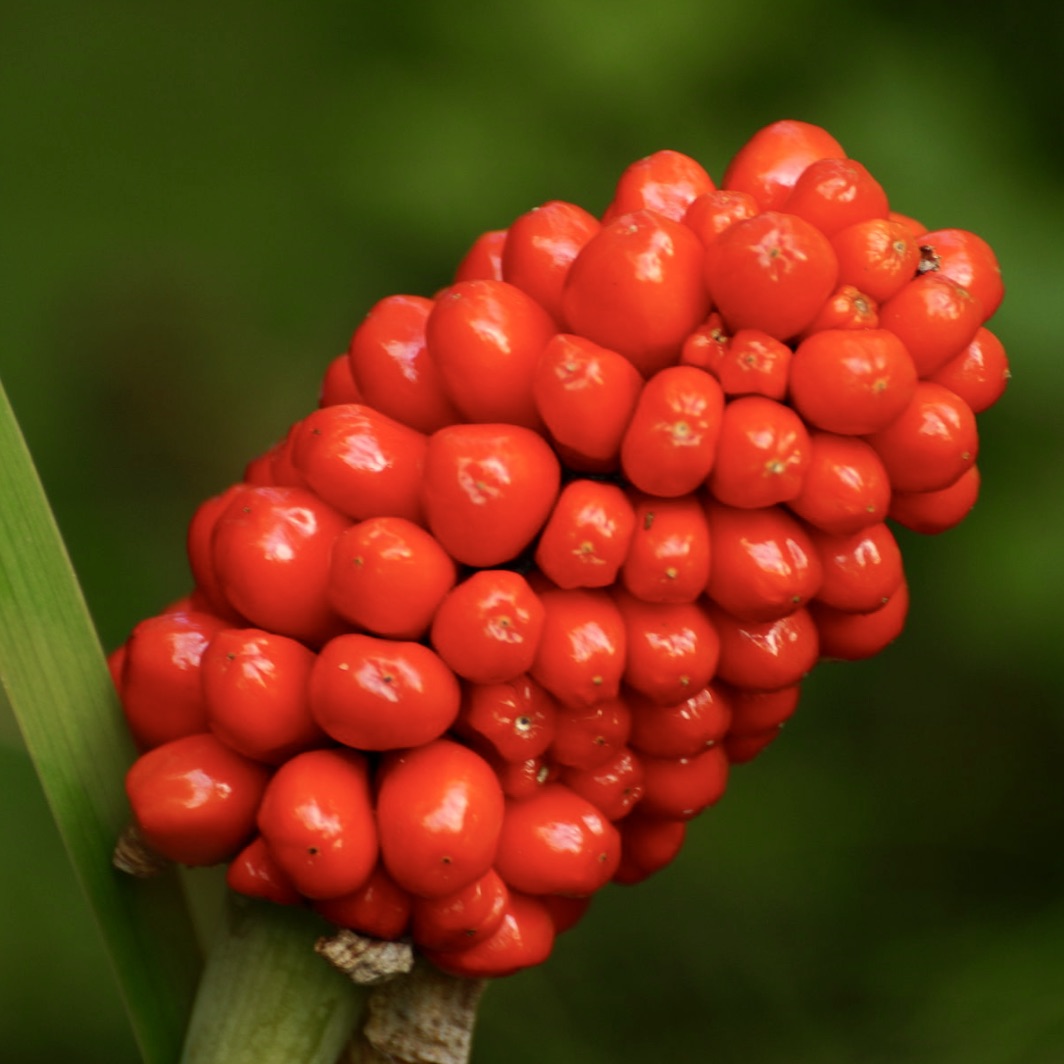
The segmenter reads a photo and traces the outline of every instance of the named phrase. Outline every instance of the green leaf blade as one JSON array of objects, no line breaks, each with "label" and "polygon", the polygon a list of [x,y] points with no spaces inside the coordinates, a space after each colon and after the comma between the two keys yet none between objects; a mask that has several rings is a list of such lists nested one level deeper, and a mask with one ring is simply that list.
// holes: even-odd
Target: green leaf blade
[{"label": "green leaf blade", "polygon": [[149,882],[135,881],[111,867],[111,851],[129,816],[122,781],[135,754],[119,708],[95,628],[41,484],[5,393],[0,385],[0,686],[11,706],[79,882],[95,916],[146,1064],[171,1064],[178,1056],[202,964],[193,927],[177,875],[171,874]]}]

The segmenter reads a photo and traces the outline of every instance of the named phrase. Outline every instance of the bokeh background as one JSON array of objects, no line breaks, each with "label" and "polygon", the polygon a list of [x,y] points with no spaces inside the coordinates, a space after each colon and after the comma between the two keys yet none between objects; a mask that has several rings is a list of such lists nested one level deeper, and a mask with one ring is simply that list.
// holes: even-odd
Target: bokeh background
[{"label": "bokeh background", "polygon": [[[886,186],[894,207],[935,227],[956,225],[981,233],[999,252],[1009,293],[994,325],[1011,354],[1014,376],[1005,401],[981,418],[985,494],[967,524],[941,538],[903,538],[915,598],[906,635],[875,661],[818,669],[785,736],[759,760],[736,770],[724,801],[694,825],[682,860],[640,888],[608,890],[547,966],[496,985],[485,999],[474,1061],[616,1063],[654,1059],[772,1064],[1057,1064],[1064,1059],[1064,708],[1060,680],[1064,437],[1061,344],[1064,7],[987,3],[976,9],[843,0],[538,0],[534,3],[201,2],[151,6],[124,0],[43,0],[0,17],[2,145],[0,371],[39,465],[105,646],[118,644],[132,625],[188,589],[182,542],[189,513],[316,402],[319,374],[375,300],[398,291],[428,294],[443,285],[475,235],[555,197],[600,211],[627,163],[663,146],[694,154],[718,179],[732,153],[761,125],[788,116],[823,124]],[[104,955],[11,720],[0,731],[0,1058],[15,1064],[136,1060]]]}]

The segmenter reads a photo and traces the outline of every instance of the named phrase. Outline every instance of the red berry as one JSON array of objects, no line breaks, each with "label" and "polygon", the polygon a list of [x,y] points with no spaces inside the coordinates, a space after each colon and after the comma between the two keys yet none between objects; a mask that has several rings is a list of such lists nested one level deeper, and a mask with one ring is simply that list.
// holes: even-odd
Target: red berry
[{"label": "red berry", "polygon": [[721,799],[725,791],[729,773],[728,759],[722,746],[714,745],[690,757],[673,759],[667,758],[643,757],[644,779],[644,794],[639,807],[640,814],[676,820],[688,821]]},{"label": "red berry", "polygon": [[715,743],[721,741],[730,728],[732,720],[731,703],[722,686],[716,683],[710,683],[696,694],[672,706],[662,706],[644,697],[629,697],[631,712],[630,746],[641,755],[667,759],[693,757]]},{"label": "red berry", "polygon": [[919,243],[910,228],[902,223],[883,218],[873,218],[855,223],[835,233],[830,239],[838,261],[840,283],[852,285],[879,304],[889,299],[916,275],[920,259]]},{"label": "red berry", "polygon": [[715,367],[709,368],[718,379],[726,396],[761,395],[771,399],[781,400],[786,397],[790,367],[793,353],[790,347],[758,329],[740,329],[723,344],[723,348]]},{"label": "red berry", "polygon": [[166,742],[142,754],[127,771],[125,787],[135,822],[145,842],[162,856],[188,866],[206,866],[227,861],[242,849],[254,832],[256,812],[269,776],[268,768],[233,751],[210,733],[195,733]]},{"label": "red berry", "polygon": [[710,617],[720,637],[721,647],[717,674],[720,679],[737,687],[761,690],[771,690],[793,685],[802,679],[815,665],[819,653],[817,629],[807,607],[801,607],[781,618],[758,622],[743,621],[714,606],[710,611]]},{"label": "red berry", "polygon": [[258,898],[285,905],[301,905],[304,900],[290,878],[272,856],[264,840],[260,835],[256,835],[229,863],[226,873],[226,883],[231,890],[246,896]]},{"label": "red berry", "polygon": [[508,886],[514,890],[530,894],[590,895],[610,881],[620,861],[620,838],[615,827],[591,802],[558,782],[544,787],[533,796],[523,800],[508,800],[494,866]]},{"label": "red berry", "polygon": [[836,286],[838,269],[835,253],[826,237],[817,228],[795,215],[770,211],[731,226],[705,250],[705,276],[714,305],[731,329],[756,328],[779,340],[791,339],[808,326]]},{"label": "red berry", "polygon": [[957,480],[947,487],[938,490],[915,492],[893,492],[888,516],[896,523],[912,531],[923,534],[939,534],[959,524],[969,513],[978,499],[981,483],[981,476],[977,465],[972,464]]},{"label": "red berry", "polygon": [[118,683],[125,720],[138,747],[144,750],[186,735],[208,731],[208,712],[202,689],[201,670],[202,657],[214,636],[226,627],[226,623],[211,614],[198,611],[166,613],[140,621],[133,629],[124,646]]},{"label": "red berry", "polygon": [[910,492],[939,490],[952,484],[974,463],[978,450],[978,436],[975,415],[961,398],[942,385],[929,381],[921,381],[908,405],[890,424],[866,438],[881,459],[895,491]]},{"label": "red berry", "polygon": [[542,306],[557,323],[562,321],[561,299],[563,286],[570,265],[583,246],[600,230],[601,224],[593,215],[575,204],[557,200],[546,203],[518,217],[510,226],[502,255],[502,275],[504,280],[522,290]]},{"label": "red berry", "polygon": [[412,908],[411,937],[422,950],[448,951],[468,949],[490,937],[502,924],[510,899],[510,893],[505,883],[494,869],[489,869],[484,875],[470,884],[450,894],[429,898],[415,898]]},{"label": "red berry", "polygon": [[961,353],[955,356],[928,378],[948,388],[963,399],[976,415],[993,406],[1004,392],[1010,376],[1009,363],[1003,344],[997,336],[981,325],[973,339]]},{"label": "red berry", "polygon": [[700,239],[707,246],[725,230],[735,223],[755,216],[759,211],[756,199],[747,193],[730,190],[714,190],[699,195],[689,204],[681,219]]},{"label": "red berry", "polygon": [[677,361],[685,337],[703,320],[710,307],[702,270],[703,246],[692,231],[678,222],[645,209],[620,216],[605,226],[584,247],[571,266],[562,295],[562,306],[567,329],[627,357],[645,377]]},{"label": "red berry", "polygon": [[636,598],[617,588],[614,593],[625,624],[627,652],[623,681],[631,688],[662,705],[672,705],[704,688],[714,674],[719,653],[719,639],[700,603],[648,603]]},{"label": "red berry", "polygon": [[377,516],[401,517],[422,524],[419,490],[427,443],[425,435],[363,404],[339,404],[314,411],[301,422],[293,437],[292,461],[308,487],[326,503],[354,520]]},{"label": "red berry", "polygon": [[799,335],[797,340],[802,340],[813,334],[828,330],[861,330],[877,328],[879,323],[877,304],[869,297],[852,285],[842,283],[833,292],[819,310],[812,320]]},{"label": "red berry", "polygon": [[544,900],[511,891],[501,922],[491,935],[465,949],[440,951],[422,950],[427,960],[443,971],[455,976],[474,979],[500,978],[544,962],[552,951],[555,934],[554,920]]},{"label": "red berry", "polygon": [[471,749],[449,739],[441,739],[387,756],[381,766],[378,783],[377,814],[382,857],[387,871],[401,887],[417,897],[440,897],[453,894],[485,876],[494,862],[503,820],[504,800],[500,784],[488,763]]},{"label": "red berry", "polygon": [[641,882],[670,864],[678,855],[686,839],[687,820],[648,815],[639,810],[626,818],[618,824],[622,842],[622,858],[613,882],[629,885]]},{"label": "red berry", "polygon": [[822,581],[822,565],[806,527],[781,507],[741,509],[713,503],[707,506],[706,512],[714,560],[706,586],[707,595],[724,610],[742,620],[764,622],[788,615],[806,603],[817,593]]},{"label": "red berry", "polygon": [[[801,690],[799,683],[773,690],[765,691],[723,686],[733,713],[727,738],[763,736],[766,732],[774,732],[794,715],[799,703]],[[729,750],[729,759],[733,758]]]},{"label": "red berry", "polygon": [[845,157],[844,149],[826,130],[806,122],[795,120],[780,120],[760,129],[738,151],[726,168],[721,184],[723,188],[746,192],[756,199],[762,211],[780,209],[801,173],[817,159]]},{"label": "red berry", "polygon": [[581,479],[572,481],[563,488],[539,539],[534,556],[539,569],[555,584],[562,588],[585,587],[604,587],[613,584],[627,554],[635,523],[633,508],[626,495],[618,486],[605,482]]},{"label": "red berry", "polygon": [[371,798],[368,761],[363,754],[353,750],[323,749],[299,753],[278,768],[267,785],[257,813],[257,826],[271,854],[302,895],[314,900],[346,895],[364,885],[377,865],[378,839]]},{"label": "red berry", "polygon": [[478,236],[460,261],[453,279],[455,283],[470,280],[502,280],[502,255],[508,234],[506,229],[488,230]]},{"label": "red berry", "polygon": [[697,498],[691,495],[668,499],[633,493],[634,513],[634,529],[620,575],[624,587],[637,598],[650,602],[692,602],[702,593],[710,570],[710,541],[703,508]]},{"label": "red berry", "polygon": [[232,748],[250,758],[278,765],[297,752],[328,742],[311,714],[307,691],[308,679],[316,658],[314,653],[295,639],[259,629],[226,629],[214,635],[201,660],[202,690],[211,731]]},{"label": "red berry", "polygon": [[884,604],[897,589],[904,579],[901,549],[886,523],[877,523],[857,532],[839,536],[811,530],[812,541],[821,564],[823,577],[816,595],[817,601],[834,608],[855,612],[868,612]]},{"label": "red berry", "polygon": [[314,910],[337,926],[349,928],[360,934],[380,940],[397,940],[407,932],[411,922],[412,897],[397,885],[379,863],[365,882],[351,893],[315,901]]},{"label": "red berry", "polygon": [[803,218],[829,237],[848,226],[860,222],[885,217],[889,208],[886,194],[881,186],[863,165],[853,159],[843,158],[826,158],[813,161],[799,174],[781,209]]},{"label": "red berry", "polygon": [[812,604],[811,610],[819,635],[821,655],[825,658],[854,661],[871,657],[881,652],[901,634],[908,612],[909,596],[907,583],[903,582],[885,604],[870,612],[858,613],[840,610],[817,603]]},{"label": "red berry", "polygon": [[790,371],[790,398],[796,409],[809,424],[825,431],[842,434],[865,435],[886,427],[901,414],[916,392],[917,370],[905,346],[894,334],[884,329],[845,330],[829,329],[811,335],[798,344]]},{"label": "red berry", "polygon": [[617,467],[622,438],[630,420],[643,384],[643,378],[633,364],[623,356],[577,335],[559,333],[548,342],[539,360],[532,385],[537,408],[560,455],[569,467],[580,470],[607,471]]},{"label": "red berry", "polygon": [[560,487],[559,461],[543,438],[525,427],[501,424],[470,424],[445,427],[429,438],[421,492],[428,525],[440,544],[456,561],[484,569],[515,559],[533,540],[548,517]]},{"label": "red berry", "polygon": [[839,534],[856,531],[885,518],[891,495],[891,484],[882,460],[869,443],[860,438],[816,431],[810,433],[811,456],[801,491],[785,505],[816,528]]},{"label": "red berry", "polygon": [[621,175],[606,214],[610,220],[627,213],[645,209],[677,221],[683,220],[689,205],[700,196],[715,191],[715,185],[705,169],[694,159],[675,150],[661,150],[630,164]]},{"label": "red berry", "polygon": [[339,743],[366,751],[383,751],[411,747],[432,741],[443,734],[454,721],[459,711],[460,691],[457,679],[436,653],[419,643],[386,639],[359,633],[345,633],[324,644],[308,679],[311,711],[320,728]]},{"label": "red berry", "polygon": [[319,406],[335,405],[339,403],[356,403],[364,401],[363,396],[355,382],[347,352],[343,352],[330,361],[322,378],[319,396]]},{"label": "red berry", "polygon": [[412,295],[393,295],[377,301],[352,336],[347,355],[351,373],[362,398],[351,401],[365,403],[380,413],[420,432],[428,434],[443,426],[460,420],[460,416],[445,392],[444,383],[439,370],[426,348],[426,322],[434,304],[431,299]]},{"label": "red berry", "polygon": [[903,343],[912,357],[919,377],[929,377],[956,356],[973,340],[984,316],[981,304],[970,292],[946,275],[931,272],[922,274],[909,281],[893,296],[880,306],[880,326],[893,332]]},{"label": "red berry", "polygon": [[472,744],[507,762],[525,763],[546,753],[555,737],[557,704],[551,695],[528,676],[523,675],[504,682],[465,685],[460,711],[454,730]]},{"label": "red berry", "polygon": [[559,781],[590,802],[610,821],[616,821],[626,817],[639,802],[644,793],[642,764],[638,756],[630,749],[625,746],[604,763],[591,769],[566,768],[560,772]]},{"label": "red berry", "polygon": [[611,698],[585,707],[560,705],[556,714],[554,736],[548,752],[549,759],[561,766],[583,769],[592,769],[604,764],[625,746],[631,729],[631,712],[625,699]]},{"label": "red berry", "polygon": [[925,272],[929,270],[950,278],[970,293],[982,308],[983,321],[988,320],[996,311],[1004,298],[1004,289],[999,262],[990,245],[978,235],[963,229],[950,228],[924,232],[918,237],[922,259],[921,267]]},{"label": "red berry", "polygon": [[530,391],[539,355],[557,328],[549,313],[530,295],[506,281],[478,280],[459,282],[439,293],[425,325],[427,349],[441,376],[446,393],[463,416],[470,421],[484,423],[504,422],[537,429],[542,425]]},{"label": "red berry", "polygon": [[328,589],[329,599],[334,610],[352,624],[376,634],[401,639],[418,639],[426,632],[441,601],[455,583],[457,572],[454,562],[429,532],[407,519],[395,517],[374,517],[353,525],[339,535],[332,550]]},{"label": "red berry", "polygon": [[722,417],[716,460],[706,483],[714,498],[729,505],[748,508],[772,506],[793,498],[800,492],[811,454],[809,434],[803,421],[793,409],[765,396],[749,395],[734,399],[727,404]]},{"label": "red berry", "polygon": [[705,480],[715,460],[724,406],[723,392],[716,379],[696,366],[670,366],[651,378],[643,388],[621,444],[621,464],[625,477],[638,489],[655,496],[674,497],[692,492]]},{"label": "red berry", "polygon": [[535,659],[530,670],[531,676],[562,702],[569,705],[589,705],[618,695],[627,656],[625,624],[619,609],[607,591],[596,589],[549,589],[539,595],[546,612]]}]

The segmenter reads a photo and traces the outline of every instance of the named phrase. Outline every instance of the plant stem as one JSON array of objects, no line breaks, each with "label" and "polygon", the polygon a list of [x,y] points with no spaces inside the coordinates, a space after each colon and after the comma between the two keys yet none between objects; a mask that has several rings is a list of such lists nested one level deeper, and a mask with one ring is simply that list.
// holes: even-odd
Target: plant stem
[{"label": "plant stem", "polygon": [[362,1002],[362,990],[315,953],[315,941],[330,928],[310,911],[244,899],[234,895],[229,898],[225,917],[209,956],[192,1015],[181,1064],[335,1064],[350,1039]]}]

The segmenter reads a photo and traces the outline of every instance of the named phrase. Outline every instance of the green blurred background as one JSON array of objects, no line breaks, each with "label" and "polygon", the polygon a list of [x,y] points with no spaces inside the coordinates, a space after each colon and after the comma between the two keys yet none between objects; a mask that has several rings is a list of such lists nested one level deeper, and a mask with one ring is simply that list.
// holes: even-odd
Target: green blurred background
[{"label": "green blurred background", "polygon": [[[1005,400],[981,418],[985,494],[967,524],[939,539],[904,538],[915,601],[905,637],[875,661],[816,670],[799,713],[764,759],[736,770],[725,801],[694,825],[682,860],[640,888],[608,890],[547,966],[495,985],[484,1004],[474,1061],[605,1062],[1047,1064],[1064,1061],[1064,707],[1059,686],[1064,368],[1060,357],[1063,8],[1049,5],[914,5],[748,0],[549,0],[505,5],[312,2],[143,4],[127,0],[40,2],[0,16],[3,264],[0,371],[40,468],[106,647],[187,587],[183,527],[196,503],[238,477],[243,464],[315,404],[320,373],[378,297],[441,287],[474,237],[553,197],[600,211],[624,165],[659,147],[688,151],[719,178],[730,155],[761,125],[788,116],[823,124],[884,183],[894,207],[934,226],[976,230],[998,250],[1010,294],[993,325],[1010,350],[1015,375]],[[92,921],[78,894],[13,722],[1,725],[0,1060],[131,1063],[136,1056]]]}]

